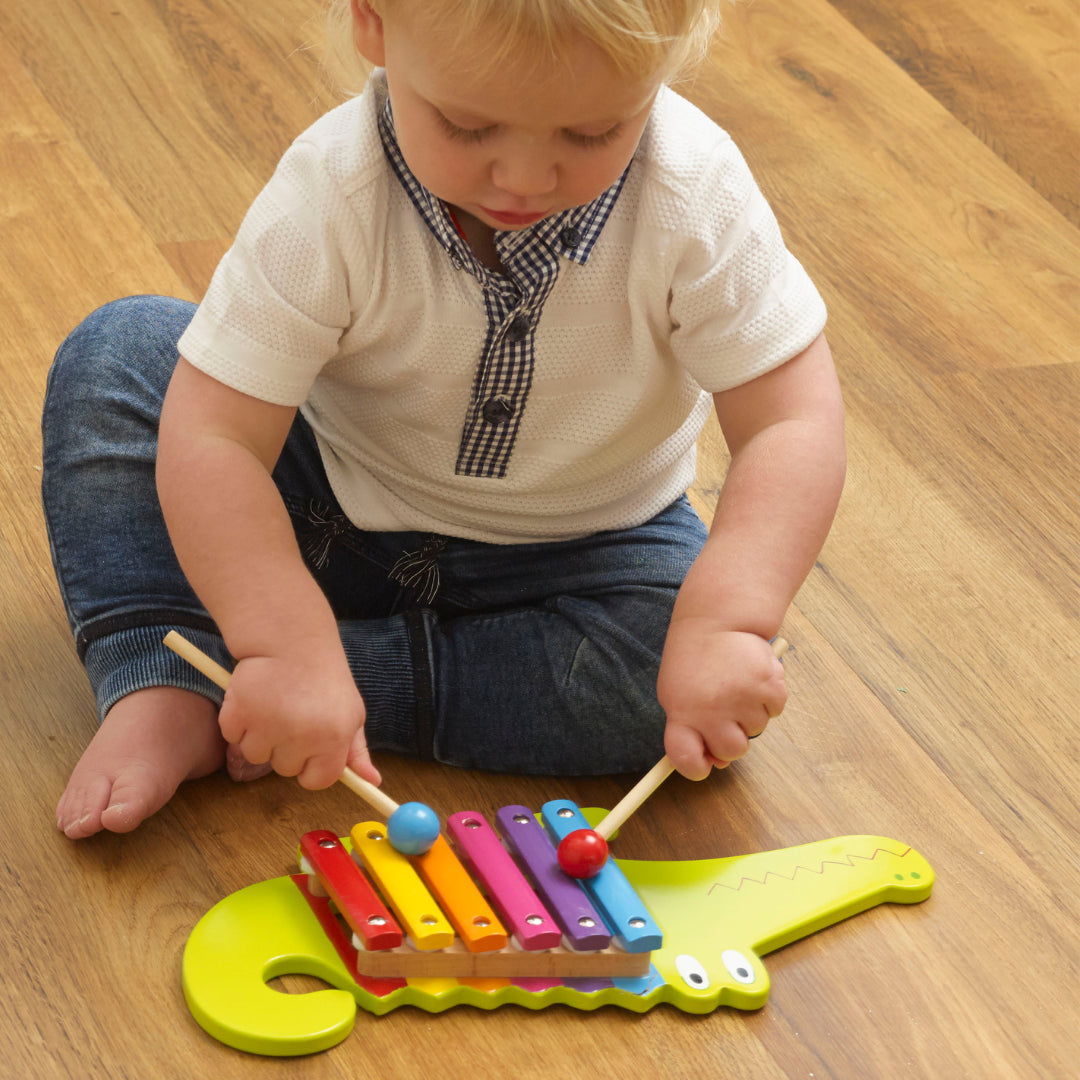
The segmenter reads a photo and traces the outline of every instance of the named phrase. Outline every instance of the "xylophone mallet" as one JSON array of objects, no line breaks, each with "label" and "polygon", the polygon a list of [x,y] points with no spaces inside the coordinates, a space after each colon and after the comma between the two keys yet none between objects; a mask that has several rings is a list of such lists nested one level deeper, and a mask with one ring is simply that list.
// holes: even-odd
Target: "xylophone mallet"
[{"label": "xylophone mallet", "polygon": [[433,810],[425,804],[415,801],[399,804],[346,766],[339,780],[366,801],[387,819],[387,838],[394,849],[404,855],[422,855],[431,849],[440,832],[439,820]]},{"label": "xylophone mallet", "polygon": [[[403,854],[414,855],[422,854],[431,848],[440,832],[439,818],[430,807],[418,802],[410,802],[400,805],[375,786],[346,767],[338,780],[387,818],[387,833],[391,846]],[[231,679],[230,673],[191,642],[175,631],[170,631],[163,640],[164,644],[221,688],[227,689]]]},{"label": "xylophone mallet", "polygon": [[[666,779],[675,769],[666,753],[602,820],[595,829],[580,829],[568,834],[558,845],[557,856],[560,866],[567,875],[577,878],[590,878],[595,876],[606,863],[608,856],[608,840]],[[777,637],[772,643],[773,654],[779,659],[788,648],[787,640]]]}]

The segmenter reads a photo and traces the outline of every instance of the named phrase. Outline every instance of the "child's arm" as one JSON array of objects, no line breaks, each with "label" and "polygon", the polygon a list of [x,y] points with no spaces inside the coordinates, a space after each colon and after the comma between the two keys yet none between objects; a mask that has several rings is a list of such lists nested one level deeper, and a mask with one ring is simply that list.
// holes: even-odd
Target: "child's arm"
[{"label": "child's arm", "polygon": [[219,717],[222,734],[254,764],[269,762],[280,775],[297,776],[306,788],[323,788],[338,779],[347,764],[373,783],[379,781],[363,740],[364,705],[349,670],[330,606],[303,562],[287,512],[270,475],[295,417],[295,408],[268,404],[227,387],[181,359],[167,393],[161,417],[157,469],[159,497],[174,547],[187,579],[217,623],[236,665]]},{"label": "child's arm", "polygon": [[658,697],[667,717],[665,749],[678,770],[691,779],[702,779],[714,764],[724,765],[747,752],[748,737],[759,733],[783,708],[786,697],[782,668],[768,645],[823,545],[839,499],[845,471],[843,407],[831,355],[823,335],[787,364],[741,386],[715,396],[716,411],[732,456],[709,537],[680,590],[669,627],[658,680]]}]

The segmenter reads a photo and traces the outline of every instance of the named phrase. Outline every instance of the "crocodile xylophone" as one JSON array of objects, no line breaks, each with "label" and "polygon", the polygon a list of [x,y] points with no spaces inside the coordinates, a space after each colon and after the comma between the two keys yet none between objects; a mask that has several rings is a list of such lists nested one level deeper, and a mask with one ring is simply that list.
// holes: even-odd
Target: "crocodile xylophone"
[{"label": "crocodile xylophone", "polygon": [[[199,921],[186,945],[183,968],[185,996],[196,1020],[212,1035],[231,1046],[261,1054],[292,1055],[321,1051],[343,1040],[353,1026],[357,1006],[380,1015],[407,1003],[436,1013],[461,1003],[488,1009],[511,1003],[536,1010],[558,1002],[588,1011],[609,1003],[641,1013],[664,1001],[688,1012],[707,1013],[722,1004],[755,1009],[766,1003],[769,983],[760,955],[884,901],[914,903],[929,896],[934,876],[927,862],[909,846],[882,837],[852,836],[754,855],[686,862],[609,860],[597,877],[580,882],[565,875],[555,861],[555,849],[564,835],[591,823],[569,799],[545,803],[539,817],[524,806],[502,807],[491,822],[472,810],[450,815],[444,837],[422,856],[402,856],[389,845],[382,822],[360,822],[345,839],[322,829],[301,838],[301,873],[259,883],[226,897]],[[304,994],[282,994],[267,984],[285,973],[315,975],[332,988]]]}]

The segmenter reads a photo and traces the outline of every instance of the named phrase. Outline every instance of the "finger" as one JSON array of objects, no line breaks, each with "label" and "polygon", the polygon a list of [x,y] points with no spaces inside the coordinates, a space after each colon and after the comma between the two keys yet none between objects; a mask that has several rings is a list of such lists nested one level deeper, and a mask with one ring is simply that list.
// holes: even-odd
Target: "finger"
[{"label": "finger", "polygon": [[777,659],[776,664],[781,669],[779,678],[771,681],[767,684],[764,699],[764,705],[769,718],[775,718],[783,712],[788,699],[788,692],[781,662]]},{"label": "finger", "polygon": [[708,752],[699,733],[690,728],[679,725],[669,725],[665,734],[665,750],[668,757],[679,773],[691,780],[697,781],[705,779],[711,771],[713,755]]},{"label": "finger", "polygon": [[301,769],[295,774],[300,785],[310,790],[319,790],[329,787],[340,778],[345,766],[345,753],[328,755],[318,755],[308,758]]},{"label": "finger", "polygon": [[709,728],[698,734],[702,741],[703,754],[707,760],[714,759],[730,763],[746,754],[749,747],[749,741],[747,733],[739,723],[728,721]]},{"label": "finger", "polygon": [[767,693],[762,704],[762,710],[764,714],[764,718],[760,725],[742,723],[741,725],[749,738],[756,738],[764,731],[770,721],[782,715],[787,702],[787,692],[785,684],[781,683],[772,693]]},{"label": "finger", "polygon": [[309,759],[308,753],[301,749],[294,749],[284,746],[279,746],[274,749],[269,761],[275,772],[281,776],[294,777],[301,773]]},{"label": "finger", "polygon": [[769,723],[770,717],[767,707],[763,706],[757,720],[747,721],[740,721],[739,725],[748,739],[756,738],[763,733]]},{"label": "finger", "polygon": [[264,739],[248,731],[243,736],[232,743],[250,764],[259,765],[270,762],[274,748]]},{"label": "finger", "polygon": [[226,742],[234,745],[239,743],[245,735],[246,727],[241,711],[236,708],[227,692],[218,713],[218,725],[222,735]]},{"label": "finger", "polygon": [[355,772],[364,779],[377,786],[381,784],[382,780],[381,775],[376,767],[372,763],[362,727],[356,733],[351,743],[347,758],[347,764]]}]

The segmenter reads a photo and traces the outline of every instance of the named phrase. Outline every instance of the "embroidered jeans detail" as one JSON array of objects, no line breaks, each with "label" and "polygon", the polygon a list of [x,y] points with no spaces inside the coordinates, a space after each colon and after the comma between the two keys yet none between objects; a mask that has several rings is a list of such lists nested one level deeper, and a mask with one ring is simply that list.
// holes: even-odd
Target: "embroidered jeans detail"
[{"label": "embroidered jeans detail", "polygon": [[308,526],[300,540],[301,552],[306,562],[316,570],[325,569],[329,561],[331,550],[340,537],[348,530],[350,524],[348,519],[342,512],[335,512],[334,506],[327,500],[313,498],[308,502],[307,513]]},{"label": "embroidered jeans detail", "polygon": [[413,591],[419,604],[426,605],[431,604],[437,596],[440,584],[439,557],[447,542],[446,538],[433,534],[426,538],[418,551],[405,551],[397,560],[388,575],[389,579]]}]

